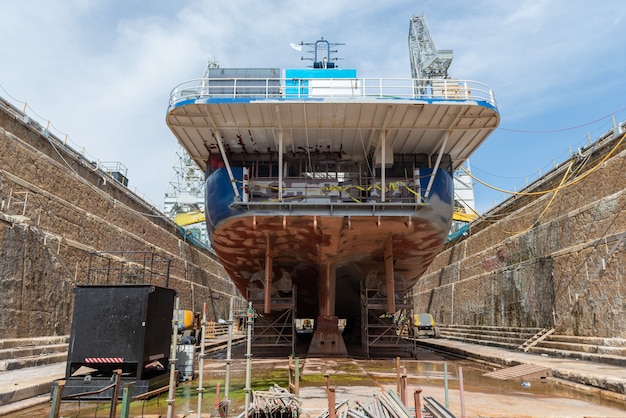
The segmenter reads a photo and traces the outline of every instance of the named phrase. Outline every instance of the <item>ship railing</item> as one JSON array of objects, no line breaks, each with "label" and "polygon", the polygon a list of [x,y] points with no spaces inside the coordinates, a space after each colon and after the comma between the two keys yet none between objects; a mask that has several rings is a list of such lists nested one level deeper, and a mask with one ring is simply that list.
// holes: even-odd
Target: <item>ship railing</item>
[{"label": "ship railing", "polygon": [[[279,188],[279,178],[275,178],[252,179],[248,184],[247,191],[244,198],[249,202],[284,202],[321,203],[352,203],[356,204],[363,203],[382,202],[382,184],[378,179],[360,183],[351,181],[342,182],[325,179],[283,178],[282,188]],[[397,178],[386,178],[385,202],[420,204],[422,200],[419,187],[413,179]],[[279,197],[279,192],[283,193]]]},{"label": "ship railing", "polygon": [[333,99],[341,100],[362,99],[381,100],[474,101],[483,102],[492,106],[497,106],[494,94],[490,87],[483,83],[470,80],[448,79],[375,78],[301,79],[267,78],[206,78],[186,81],[176,86],[172,91],[170,97],[170,107],[186,101],[207,99],[224,100],[240,99],[281,100]]}]

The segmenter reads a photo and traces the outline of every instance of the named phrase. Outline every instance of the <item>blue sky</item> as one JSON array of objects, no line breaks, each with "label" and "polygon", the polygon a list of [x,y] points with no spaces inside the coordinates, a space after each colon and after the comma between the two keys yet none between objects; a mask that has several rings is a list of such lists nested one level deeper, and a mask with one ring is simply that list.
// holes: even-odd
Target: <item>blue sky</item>
[{"label": "blue sky", "polygon": [[[612,128],[612,116],[619,122],[626,119],[626,10],[621,0],[523,0],[515,1],[489,0],[410,0],[319,0],[315,2],[234,0],[228,2],[209,0],[61,0],[53,2],[23,0],[0,2],[0,95],[21,109],[26,102],[28,114],[45,126],[50,120],[52,132],[93,160],[122,162],[127,168],[131,188],[161,209],[175,160],[176,141],[164,122],[170,91],[178,83],[201,76],[207,61],[214,59],[223,67],[299,67],[307,64],[288,44],[301,41],[312,42],[322,36],[331,41],[347,43],[339,52],[341,68],[357,68],[360,77],[411,77],[407,39],[410,16],[424,14],[437,48],[455,50],[450,72],[453,77],[481,81],[494,88],[501,115],[501,125],[470,159],[473,175],[502,189],[517,189],[568,157],[569,153]],[[507,195],[476,185],[476,207],[482,212],[504,199]]]}]

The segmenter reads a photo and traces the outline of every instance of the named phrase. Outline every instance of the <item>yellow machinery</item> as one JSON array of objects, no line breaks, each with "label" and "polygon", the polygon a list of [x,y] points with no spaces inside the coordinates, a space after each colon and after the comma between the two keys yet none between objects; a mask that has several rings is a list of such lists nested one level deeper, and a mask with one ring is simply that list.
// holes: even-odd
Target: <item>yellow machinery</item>
[{"label": "yellow machinery", "polygon": [[198,211],[193,211],[176,214],[173,219],[176,224],[180,226],[185,226],[205,221],[205,215],[203,211],[196,210]]},{"label": "yellow machinery", "polygon": [[439,338],[439,331],[435,324],[434,319],[431,314],[427,313],[417,313],[413,315],[413,320],[414,332],[415,336],[419,337],[424,335],[430,337]]},{"label": "yellow machinery", "polygon": [[193,330],[200,329],[200,318],[199,313],[195,313],[190,310],[177,309],[179,310],[175,310],[175,319],[178,320],[178,328],[180,332],[187,330]]},{"label": "yellow machinery", "polygon": [[477,215],[473,213],[467,213],[463,211],[459,211],[458,209],[454,212],[453,216],[453,220],[458,221],[466,222],[468,223],[476,219]]}]

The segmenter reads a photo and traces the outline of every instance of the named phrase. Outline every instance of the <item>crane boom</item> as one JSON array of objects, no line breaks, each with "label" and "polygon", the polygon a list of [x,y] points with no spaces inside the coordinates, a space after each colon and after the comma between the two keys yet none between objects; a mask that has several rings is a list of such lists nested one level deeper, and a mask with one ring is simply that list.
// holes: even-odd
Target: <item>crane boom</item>
[{"label": "crane boom", "polygon": [[[424,16],[419,16],[413,16],[410,21],[408,40],[412,78],[414,79],[416,94],[421,95],[426,94],[428,89],[432,87],[432,80],[437,79],[449,79],[448,71],[453,57],[453,50],[437,50],[426,24]],[[463,199],[459,199],[462,203],[455,211],[453,215],[453,221],[467,223],[477,218],[477,215],[464,208],[471,208]],[[470,182],[465,185],[465,193],[470,193],[472,197],[471,200],[473,203],[473,188]],[[455,185],[459,179],[455,174]]]},{"label": "crane boom", "polygon": [[426,86],[430,84],[427,80],[438,79],[448,79],[448,69],[451,63],[453,56],[453,50],[437,50],[430,34],[423,15],[421,16],[415,16],[410,19],[409,35],[408,37],[412,76],[412,78],[419,81],[417,86],[419,93],[423,93]]}]

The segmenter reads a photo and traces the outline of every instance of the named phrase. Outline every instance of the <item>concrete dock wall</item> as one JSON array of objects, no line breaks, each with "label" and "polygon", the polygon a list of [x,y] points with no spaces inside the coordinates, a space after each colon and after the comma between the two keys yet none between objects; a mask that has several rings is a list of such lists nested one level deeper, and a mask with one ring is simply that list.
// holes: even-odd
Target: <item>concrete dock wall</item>
[{"label": "concrete dock wall", "polygon": [[450,324],[532,327],[555,327],[559,334],[613,338],[626,338],[626,143],[622,124],[534,183],[471,224],[468,236],[450,245],[435,260],[413,290],[415,309],[420,312],[431,312],[439,323]]},{"label": "concrete dock wall", "polygon": [[[176,289],[181,300],[181,308],[201,311],[206,302],[208,319],[226,318],[230,297],[235,291],[224,270],[211,252],[193,246],[183,240],[175,224],[114,179],[48,133],[41,127],[3,103],[0,113],[0,274],[0,338],[9,338],[68,334],[70,330],[73,299],[72,289],[77,285],[86,284],[91,253],[99,252],[98,262],[121,266],[114,275],[92,275],[89,284],[149,283],[160,286],[166,286],[166,275],[169,270],[169,287]],[[146,276],[146,264],[151,274]]]},{"label": "concrete dock wall", "polygon": [[[439,323],[452,324],[536,327],[556,327],[559,334],[626,338],[626,144],[623,133],[616,132],[605,135],[514,197],[506,201],[472,224],[469,236],[448,246],[438,257],[413,289],[415,309],[432,313]],[[0,296],[0,338],[9,338],[68,334],[71,327],[72,287],[86,283],[90,254],[100,252],[105,260],[131,266],[117,277],[94,276],[89,283],[135,283],[147,280],[156,285],[165,286],[163,275],[145,277],[131,270],[141,270],[141,260],[131,260],[133,254],[149,254],[157,260],[169,260],[169,286],[178,290],[182,308],[200,310],[206,302],[209,318],[226,318],[230,295],[235,291],[225,272],[213,254],[184,242],[174,224],[132,192],[77,153],[46,133],[44,129],[3,104],[0,108]]]}]

